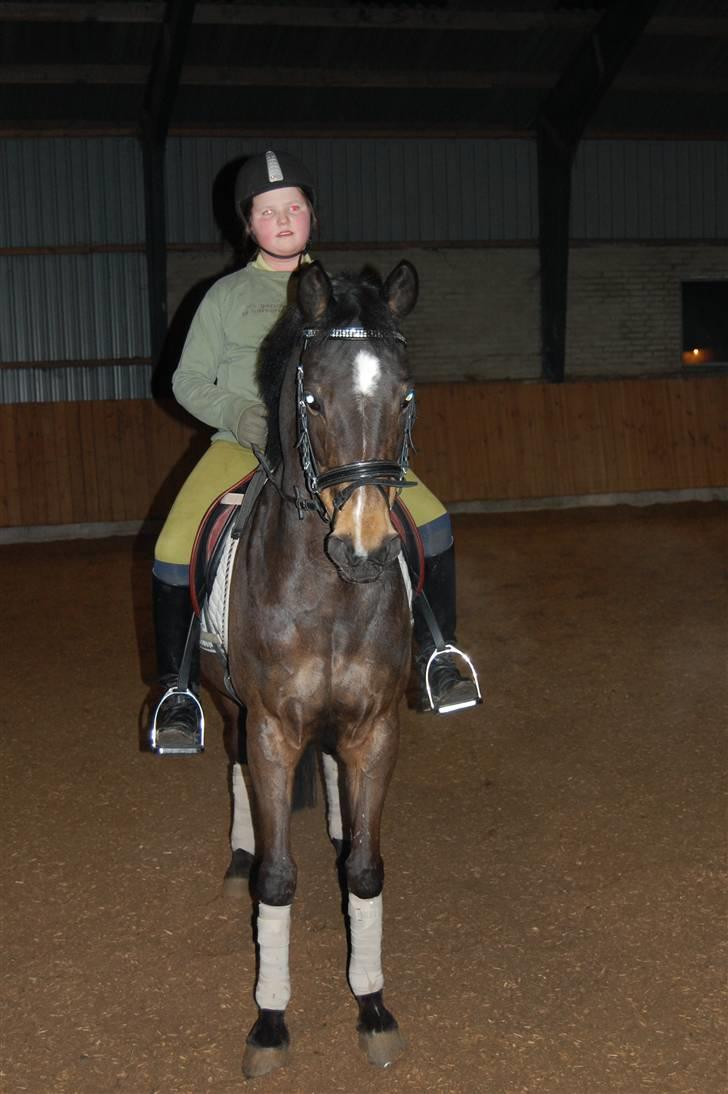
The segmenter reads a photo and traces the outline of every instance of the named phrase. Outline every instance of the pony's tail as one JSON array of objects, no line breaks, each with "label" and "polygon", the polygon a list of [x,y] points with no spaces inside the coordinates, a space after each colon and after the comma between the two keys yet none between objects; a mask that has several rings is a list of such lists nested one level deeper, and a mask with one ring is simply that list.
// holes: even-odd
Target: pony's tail
[{"label": "pony's tail", "polygon": [[294,780],[292,802],[292,809],[296,811],[317,806],[317,785],[318,769],[316,745],[312,742],[306,747],[296,769]]}]

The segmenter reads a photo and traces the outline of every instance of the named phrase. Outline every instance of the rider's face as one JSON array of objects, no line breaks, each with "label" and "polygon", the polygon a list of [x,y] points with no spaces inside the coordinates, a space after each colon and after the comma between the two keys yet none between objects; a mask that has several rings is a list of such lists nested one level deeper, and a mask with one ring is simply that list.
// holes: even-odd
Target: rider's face
[{"label": "rider's face", "polygon": [[283,259],[296,258],[305,248],[309,239],[311,220],[310,207],[302,191],[295,187],[285,187],[254,196],[250,217],[250,228],[258,244],[264,251]]}]

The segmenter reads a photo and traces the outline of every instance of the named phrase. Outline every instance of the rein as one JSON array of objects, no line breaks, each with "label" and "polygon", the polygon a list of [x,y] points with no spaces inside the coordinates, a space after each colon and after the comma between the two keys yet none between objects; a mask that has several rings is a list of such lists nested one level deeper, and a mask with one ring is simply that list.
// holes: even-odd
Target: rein
[{"label": "rein", "polygon": [[400,332],[385,332],[358,327],[323,329],[305,327],[296,380],[297,385],[298,449],[309,497],[305,499],[297,487],[294,495],[285,494],[273,480],[271,468],[257,448],[253,449],[268,479],[272,481],[280,496],[296,505],[301,520],[307,511],[316,511],[325,522],[330,523],[331,519],[321,498],[322,491],[347,482],[346,488],[336,494],[333,501],[335,511],[340,511],[357,489],[366,486],[376,486],[384,492],[393,488],[398,491],[416,484],[405,481],[408,464],[409,449],[412,445],[412,430],[415,418],[415,406],[414,395],[409,402],[405,416],[403,442],[398,461],[371,459],[338,466],[324,473],[319,472],[309,433],[309,419],[304,387],[304,355],[311,340],[319,336],[336,339],[370,340],[392,337],[406,346],[406,340]]}]

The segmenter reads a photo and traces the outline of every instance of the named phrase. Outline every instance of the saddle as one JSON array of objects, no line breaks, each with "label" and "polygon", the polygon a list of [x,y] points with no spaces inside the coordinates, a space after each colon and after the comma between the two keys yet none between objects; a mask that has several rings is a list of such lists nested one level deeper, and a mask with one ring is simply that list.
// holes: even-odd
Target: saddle
[{"label": "saddle", "polygon": [[[199,616],[206,599],[213,589],[216,575],[235,521],[239,514],[246,492],[257,472],[254,471],[219,495],[208,509],[198,529],[193,548],[190,567],[190,591],[195,614]],[[421,592],[425,573],[424,549],[418,527],[404,502],[398,496],[391,512],[392,523],[403,544],[403,552],[408,569],[414,598]]]}]

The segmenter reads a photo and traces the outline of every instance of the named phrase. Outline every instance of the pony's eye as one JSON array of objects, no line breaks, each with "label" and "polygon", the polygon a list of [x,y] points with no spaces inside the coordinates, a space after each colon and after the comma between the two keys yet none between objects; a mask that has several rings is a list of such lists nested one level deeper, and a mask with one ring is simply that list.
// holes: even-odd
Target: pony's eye
[{"label": "pony's eye", "polygon": [[405,410],[411,404],[414,399],[414,390],[409,390],[404,397],[402,401],[402,409]]},{"label": "pony's eye", "polygon": [[307,406],[312,412],[316,413],[320,411],[320,405],[314,395],[307,391],[304,395],[304,400]]}]

